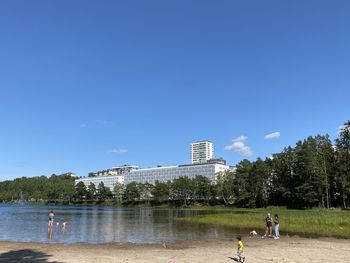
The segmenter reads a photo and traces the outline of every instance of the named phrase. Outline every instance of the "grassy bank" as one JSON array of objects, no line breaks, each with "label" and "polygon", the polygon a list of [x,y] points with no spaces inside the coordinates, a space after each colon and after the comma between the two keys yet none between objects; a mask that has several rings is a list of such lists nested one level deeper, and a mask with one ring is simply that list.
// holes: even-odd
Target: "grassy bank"
[{"label": "grassy bank", "polygon": [[280,220],[280,229],[281,235],[296,235],[316,237],[318,236],[350,238],[350,211],[317,209],[307,210],[291,210],[283,208],[278,208],[272,207],[265,209],[238,209],[216,208],[214,214],[208,214],[187,218],[179,218],[178,220],[195,224],[206,224],[219,225],[232,228],[237,229],[242,233],[247,233],[254,229],[260,234],[263,234],[265,230],[265,221],[266,213],[270,212],[273,216],[276,212],[279,216]]}]

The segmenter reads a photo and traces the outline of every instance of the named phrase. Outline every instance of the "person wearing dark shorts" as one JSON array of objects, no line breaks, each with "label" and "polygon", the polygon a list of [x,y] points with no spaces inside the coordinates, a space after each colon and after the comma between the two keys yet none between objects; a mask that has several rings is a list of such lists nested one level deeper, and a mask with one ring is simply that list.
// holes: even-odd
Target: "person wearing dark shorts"
[{"label": "person wearing dark shorts", "polygon": [[54,216],[54,212],[52,211],[50,211],[48,215],[49,219],[48,222],[48,226],[51,227],[53,226]]}]

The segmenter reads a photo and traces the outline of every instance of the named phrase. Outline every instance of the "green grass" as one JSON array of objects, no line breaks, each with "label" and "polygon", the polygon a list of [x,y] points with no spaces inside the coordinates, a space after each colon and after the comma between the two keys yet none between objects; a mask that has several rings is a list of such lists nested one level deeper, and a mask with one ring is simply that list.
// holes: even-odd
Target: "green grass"
[{"label": "green grass", "polygon": [[[236,209],[220,208],[208,209],[208,213],[203,215],[186,218],[178,218],[177,220],[194,224],[208,224],[229,227],[240,230],[240,232],[248,232],[254,229],[262,235],[265,231],[265,218],[268,211],[272,214],[278,213],[280,220],[280,231],[281,235],[296,235],[314,237],[333,237],[350,238],[350,212],[338,209],[332,210],[321,209],[303,210],[293,210],[277,207],[270,207],[266,209]],[[206,208],[198,208],[198,210],[207,210]]]}]

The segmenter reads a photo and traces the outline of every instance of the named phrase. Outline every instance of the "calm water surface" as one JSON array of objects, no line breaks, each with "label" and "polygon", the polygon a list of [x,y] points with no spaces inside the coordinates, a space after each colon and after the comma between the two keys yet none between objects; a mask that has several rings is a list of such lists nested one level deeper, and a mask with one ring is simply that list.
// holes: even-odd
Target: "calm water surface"
[{"label": "calm water surface", "polygon": [[[140,244],[150,243],[171,242],[178,240],[192,240],[210,238],[229,238],[236,234],[231,229],[213,226],[195,225],[177,222],[174,218],[181,217],[187,217],[205,213],[213,213],[208,211],[204,211],[148,208],[134,208],[91,206],[53,206],[27,205],[0,205],[1,224],[0,225],[0,240],[4,241],[68,243],[76,243],[80,242],[87,243],[128,242]],[[48,213],[52,209],[55,213],[55,222],[50,234],[47,227]],[[67,226],[64,230],[57,224],[67,220]]]}]

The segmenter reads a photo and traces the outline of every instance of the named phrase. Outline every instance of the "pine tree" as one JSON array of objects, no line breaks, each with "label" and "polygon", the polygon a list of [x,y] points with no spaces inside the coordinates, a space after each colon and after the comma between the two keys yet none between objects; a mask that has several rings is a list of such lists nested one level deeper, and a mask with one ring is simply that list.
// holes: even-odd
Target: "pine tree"
[{"label": "pine tree", "polygon": [[340,131],[339,137],[336,141],[336,160],[338,169],[337,170],[337,180],[341,197],[342,199],[342,204],[344,208],[348,208],[347,207],[350,191],[350,121],[348,121]]}]

